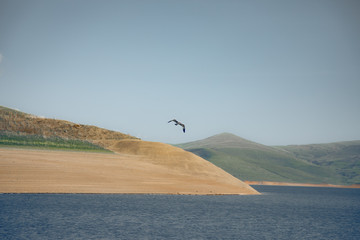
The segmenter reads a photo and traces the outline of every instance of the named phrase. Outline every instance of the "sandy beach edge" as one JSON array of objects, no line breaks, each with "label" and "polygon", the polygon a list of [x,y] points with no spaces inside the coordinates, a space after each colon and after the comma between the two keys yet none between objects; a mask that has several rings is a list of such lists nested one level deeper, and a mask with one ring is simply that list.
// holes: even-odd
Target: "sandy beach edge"
[{"label": "sandy beach edge", "polygon": [[309,187],[323,187],[342,188],[360,188],[360,184],[346,185],[325,184],[319,184],[303,183],[299,183],[281,182],[263,181],[248,181],[244,180],[243,182],[248,184],[249,185],[254,186],[258,185],[275,186],[290,186]]}]

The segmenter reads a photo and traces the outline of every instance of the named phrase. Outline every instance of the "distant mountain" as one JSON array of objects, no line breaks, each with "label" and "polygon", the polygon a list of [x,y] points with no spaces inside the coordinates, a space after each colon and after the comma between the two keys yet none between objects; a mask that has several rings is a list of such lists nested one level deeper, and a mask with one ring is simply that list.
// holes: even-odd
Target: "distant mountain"
[{"label": "distant mountain", "polygon": [[[342,152],[339,151],[340,147],[335,144],[324,149],[330,154],[329,149],[333,149],[331,156],[339,156],[335,159],[342,159],[341,162],[336,161],[330,166],[329,161],[325,161],[324,158],[329,159],[329,155],[322,155],[323,158],[316,158],[321,150],[314,150],[315,146],[305,148],[301,148],[297,146],[277,147],[273,147],[264,145],[250,141],[229,133],[223,133],[202,140],[176,145],[182,148],[208,160],[236,177],[244,180],[255,181],[297,182],[306,183],[354,184],[359,182],[359,171],[351,169],[350,166],[360,167],[357,152],[360,145],[356,143],[343,143]],[[344,159],[345,153],[353,153],[351,160]],[[346,169],[339,170],[340,163]],[[313,148],[313,152],[306,151]],[[320,164],[320,160],[324,162]],[[335,145],[339,148],[334,148]]]},{"label": "distant mountain", "polygon": [[215,149],[228,148],[235,148],[262,149],[271,149],[271,147],[267,147],[267,146],[250,141],[230,133],[220,133],[222,134],[215,135],[202,140],[186,143],[182,144],[178,144],[183,148],[211,148]]}]

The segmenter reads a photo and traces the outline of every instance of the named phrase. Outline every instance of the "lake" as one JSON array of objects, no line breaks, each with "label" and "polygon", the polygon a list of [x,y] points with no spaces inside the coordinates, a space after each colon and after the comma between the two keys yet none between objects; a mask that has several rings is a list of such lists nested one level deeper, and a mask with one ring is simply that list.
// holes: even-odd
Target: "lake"
[{"label": "lake", "polygon": [[254,187],[264,195],[248,196],[202,196],[180,195],[132,195],[110,194],[0,194],[0,239],[258,239],[342,239],[360,239],[360,189],[260,186]]}]

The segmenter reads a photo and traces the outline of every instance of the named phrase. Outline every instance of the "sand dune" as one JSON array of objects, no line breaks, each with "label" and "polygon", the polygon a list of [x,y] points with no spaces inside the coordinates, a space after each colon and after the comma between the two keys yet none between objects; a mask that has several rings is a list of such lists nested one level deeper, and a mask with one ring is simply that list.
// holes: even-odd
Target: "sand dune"
[{"label": "sand dune", "polygon": [[60,151],[32,150],[9,148],[0,148],[0,192],[5,193],[144,193],[167,194],[259,194],[256,190],[207,161],[193,154],[167,144],[134,140],[103,140],[101,144],[112,150],[116,154],[108,154]]}]

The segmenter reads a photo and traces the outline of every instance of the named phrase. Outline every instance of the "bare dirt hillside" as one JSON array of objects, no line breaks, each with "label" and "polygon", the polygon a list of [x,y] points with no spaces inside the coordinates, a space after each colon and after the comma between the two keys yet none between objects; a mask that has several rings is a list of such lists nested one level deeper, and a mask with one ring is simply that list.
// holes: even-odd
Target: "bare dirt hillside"
[{"label": "bare dirt hillside", "polygon": [[[257,192],[248,185],[202,158],[194,154],[177,147],[162,143],[137,140],[130,140],[126,140],[102,142],[107,146],[107,148],[117,153],[125,154],[142,157],[145,162],[158,166],[161,166],[167,169],[166,171],[177,171],[182,177],[184,181],[188,178],[191,178],[197,179],[205,184],[203,190],[208,193],[221,194],[256,194]],[[201,191],[199,187],[196,191]]]},{"label": "bare dirt hillside", "polygon": [[26,192],[33,193],[148,193],[171,194],[259,194],[256,190],[204,159],[182,149],[164,143],[150,142],[140,140],[128,135],[91,126],[76,124],[62,120],[44,119],[2,107],[0,107],[0,131],[19,132],[23,134],[30,134],[87,140],[111,150],[115,154],[56,151],[31,150],[8,148],[0,148],[0,193],[22,193]]},{"label": "bare dirt hillside", "polygon": [[146,155],[140,155],[117,153],[115,154],[57,151],[20,149],[14,148],[0,148],[0,193],[135,193],[158,194],[197,194],[201,195],[212,194],[259,194],[253,188],[223,171],[205,160],[195,156],[188,155],[182,159],[179,152],[180,161],[171,157],[171,152],[183,151],[175,148],[171,151],[167,151],[170,155],[165,157],[160,152],[159,158],[153,158]]}]

